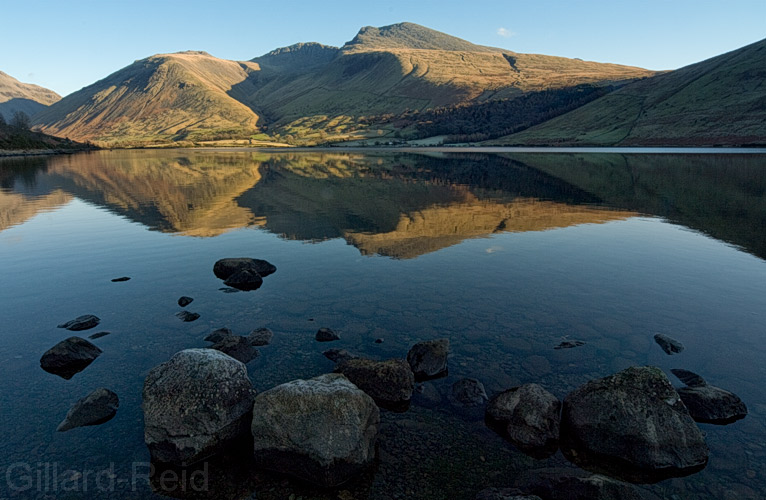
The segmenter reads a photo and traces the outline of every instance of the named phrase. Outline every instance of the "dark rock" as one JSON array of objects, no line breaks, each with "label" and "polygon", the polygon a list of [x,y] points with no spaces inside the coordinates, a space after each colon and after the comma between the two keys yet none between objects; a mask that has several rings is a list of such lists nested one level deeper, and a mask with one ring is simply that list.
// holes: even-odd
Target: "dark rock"
[{"label": "dark rock", "polygon": [[225,338],[233,335],[233,331],[226,327],[224,327],[215,330],[204,338],[203,340],[209,342],[217,343],[221,341]]},{"label": "dark rock", "polygon": [[111,334],[111,332],[107,331],[101,331],[103,332],[98,332],[90,335],[88,338],[91,339],[97,339]]},{"label": "dark rock", "polygon": [[536,458],[542,458],[552,455],[558,448],[561,403],[556,397],[537,384],[525,384],[505,391],[493,397],[488,403],[485,414],[486,421],[489,426],[524,452]]},{"label": "dark rock", "polygon": [[178,300],[178,305],[181,307],[185,307],[191,303],[195,300],[191,297],[185,296],[181,296]]},{"label": "dark rock", "polygon": [[152,459],[157,462],[186,466],[204,459],[216,453],[247,432],[251,418],[254,392],[244,364],[218,351],[211,349],[188,349],[175,354],[170,360],[152,369],[145,380],[143,390],[144,434]]},{"label": "dark rock", "polygon": [[575,340],[572,341],[566,340],[564,341],[563,341],[558,345],[553,348],[557,350],[573,348],[585,345],[585,341]]},{"label": "dark rock", "polygon": [[653,336],[656,342],[663,350],[666,354],[671,355],[682,352],[684,348],[683,344],[676,340],[670,337],[663,334],[657,334]]},{"label": "dark rock", "polygon": [[252,430],[255,462],[259,467],[287,474],[324,487],[331,487],[343,483],[369,466],[375,458],[375,446],[380,418],[379,411],[372,398],[359,389],[341,374],[328,374],[308,380],[297,380],[280,385],[257,396],[253,408]]},{"label": "dark rock", "polygon": [[335,341],[340,339],[339,335],[330,328],[320,328],[317,332],[315,337],[317,341],[322,342]]},{"label": "dark rock", "polygon": [[416,380],[424,380],[446,376],[447,372],[447,359],[449,351],[449,339],[443,337],[442,339],[420,342],[411,347],[407,355],[407,360],[415,376]]},{"label": "dark rock", "polygon": [[89,329],[93,328],[99,324],[100,320],[97,316],[93,315],[84,315],[76,318],[65,323],[58,325],[58,328],[64,328],[71,331],[80,331]]},{"label": "dark rock", "polygon": [[60,342],[44,353],[40,360],[41,367],[46,371],[60,376],[65,379],[70,379],[77,373],[83,370],[97,358],[103,351],[93,344],[86,340],[79,337],[71,337]]},{"label": "dark rock", "polygon": [[254,359],[259,355],[258,350],[251,345],[250,340],[246,337],[230,335],[215,343],[211,348],[222,352],[243,363],[247,363]]},{"label": "dark rock", "polygon": [[242,269],[244,270],[237,271],[224,281],[224,284],[239,290],[246,291],[256,290],[262,285],[263,281],[261,276],[255,271],[248,269]]},{"label": "dark rock", "polygon": [[475,500],[541,500],[540,497],[533,495],[524,495],[520,489],[516,488],[486,488],[478,493],[475,498]]},{"label": "dark rock", "polygon": [[112,282],[122,282],[130,280],[132,278],[125,276],[122,277],[111,279]]},{"label": "dark rock", "polygon": [[376,361],[368,359],[359,358],[348,360],[338,364],[333,371],[344,374],[353,384],[373,398],[380,407],[396,411],[402,411],[408,409],[414,388],[414,377],[407,362],[402,359],[392,359],[385,361]]},{"label": "dark rock", "polygon": [[330,360],[336,363],[341,363],[345,361],[358,358],[360,356],[357,356],[344,349],[333,348],[323,351],[323,355]]},{"label": "dark rock", "polygon": [[671,372],[688,387],[702,387],[707,385],[707,382],[700,376],[690,371],[683,369],[671,369]]},{"label": "dark rock", "polygon": [[455,382],[451,388],[451,400],[455,405],[465,407],[477,407],[483,405],[488,399],[484,386],[479,380],[472,378],[464,378]]},{"label": "dark rock", "polygon": [[384,342],[384,339],[380,338],[378,338],[374,341],[376,344],[380,344]]},{"label": "dark rock", "polygon": [[176,312],[176,316],[185,322],[192,322],[200,318],[200,314],[196,313],[192,313],[188,311],[181,311],[177,313]]},{"label": "dark rock", "polygon": [[557,468],[546,468],[544,469],[522,471],[513,482],[514,486],[520,490],[548,500],[661,500],[658,496],[647,490],[631,484],[600,475],[577,469]]},{"label": "dark rock", "polygon": [[104,388],[99,388],[89,394],[75,403],[68,412],[65,419],[57,426],[57,431],[62,432],[79,427],[86,426],[98,425],[106,422],[113,418],[119,406],[119,397],[113,392]]},{"label": "dark rock", "polygon": [[662,371],[655,367],[630,367],[614,375],[589,382],[571,392],[564,400],[561,424],[561,449],[565,456],[577,465],[606,471],[635,482],[653,482],[670,477],[687,475],[703,468],[708,461],[708,449],[701,432],[690,416],[685,405]]},{"label": "dark rock", "polygon": [[251,331],[247,338],[252,346],[262,346],[269,345],[273,337],[273,333],[270,329],[266,328],[258,328]]},{"label": "dark rock", "polygon": [[239,271],[246,270],[252,271],[263,277],[270,275],[276,271],[276,267],[264,260],[248,258],[225,258],[215,262],[213,272],[219,279],[226,280]]},{"label": "dark rock", "polygon": [[678,393],[693,419],[698,422],[725,425],[744,418],[748,412],[747,407],[737,395],[723,389],[709,385],[688,387],[678,389]]}]

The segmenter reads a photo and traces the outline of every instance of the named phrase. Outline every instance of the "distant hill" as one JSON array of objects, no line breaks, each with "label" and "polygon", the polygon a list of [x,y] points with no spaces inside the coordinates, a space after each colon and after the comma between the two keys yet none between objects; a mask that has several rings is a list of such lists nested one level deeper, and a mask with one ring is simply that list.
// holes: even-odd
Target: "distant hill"
[{"label": "distant hill", "polygon": [[489,144],[527,145],[668,146],[719,145],[723,146],[766,145],[766,43],[766,39],[734,51],[667,73],[633,83],[570,112],[519,133],[495,140]]},{"label": "distant hill", "polygon": [[257,131],[258,114],[229,94],[235,86],[244,84],[252,73],[259,70],[258,65],[250,62],[237,62],[219,59],[204,52],[191,51],[172,54],[162,54],[139,60],[103,79],[68,96],[34,117],[42,131],[50,134],[109,143],[116,145],[132,145],[162,141],[180,141],[192,138],[203,139],[246,136]]},{"label": "distant hill", "polygon": [[61,99],[57,93],[34,84],[23,83],[0,70],[0,114],[4,117],[6,121],[10,121],[16,111],[22,111],[31,117],[38,112]]},{"label": "distant hill", "polygon": [[409,22],[380,28],[365,27],[341,49],[308,42],[276,50],[247,62],[225,61],[200,52],[156,55],[139,61],[71,95],[34,118],[44,132],[116,145],[125,145],[225,138],[248,138],[265,131],[274,139],[294,139],[298,142],[319,131],[337,134],[373,128],[365,117],[496,99],[511,99],[532,91],[572,87],[581,84],[608,85],[650,76],[655,73],[639,68],[539,55],[522,54],[480,46]]}]

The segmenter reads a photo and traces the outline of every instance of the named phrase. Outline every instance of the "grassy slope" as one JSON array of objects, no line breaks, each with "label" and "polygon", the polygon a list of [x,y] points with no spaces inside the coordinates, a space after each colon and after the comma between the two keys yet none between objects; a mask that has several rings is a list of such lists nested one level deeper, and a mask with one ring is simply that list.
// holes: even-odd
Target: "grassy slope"
[{"label": "grassy slope", "polygon": [[585,106],[525,131],[493,141],[494,144],[508,144],[629,146],[636,145],[743,145],[766,142],[766,39],[745,47],[675,71],[630,84]]},{"label": "grassy slope", "polygon": [[220,60],[200,51],[173,54],[163,54],[140,60],[96,83],[70,95],[34,118],[47,133],[112,144],[127,141],[146,142],[167,139],[193,139],[200,135],[205,138],[218,133],[246,135],[255,131],[258,117],[252,110],[228,94],[232,87],[242,83],[258,67],[255,63]]},{"label": "grassy slope", "polygon": [[6,121],[10,121],[15,111],[21,111],[31,116],[61,99],[58,94],[50,90],[33,84],[23,83],[17,80],[4,72],[0,71],[0,114],[4,116]]}]

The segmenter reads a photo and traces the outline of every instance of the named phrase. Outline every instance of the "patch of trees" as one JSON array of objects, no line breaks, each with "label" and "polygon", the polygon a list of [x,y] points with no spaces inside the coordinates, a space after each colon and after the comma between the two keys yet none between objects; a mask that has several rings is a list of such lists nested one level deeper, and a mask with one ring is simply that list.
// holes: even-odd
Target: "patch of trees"
[{"label": "patch of trees", "polygon": [[369,124],[392,123],[395,128],[402,129],[409,128],[416,139],[441,135],[447,136],[446,142],[477,142],[496,138],[515,133],[548,120],[584,105],[615,90],[617,86],[599,86],[588,84],[578,86],[527,93],[514,98],[461,104],[418,111],[407,111],[400,115],[386,115],[365,118]]},{"label": "patch of trees", "polygon": [[43,149],[93,149],[93,145],[79,143],[66,139],[61,139],[38,132],[30,130],[31,124],[31,120],[29,116],[22,111],[16,111],[11,117],[9,122],[0,112],[0,150],[20,150]]}]

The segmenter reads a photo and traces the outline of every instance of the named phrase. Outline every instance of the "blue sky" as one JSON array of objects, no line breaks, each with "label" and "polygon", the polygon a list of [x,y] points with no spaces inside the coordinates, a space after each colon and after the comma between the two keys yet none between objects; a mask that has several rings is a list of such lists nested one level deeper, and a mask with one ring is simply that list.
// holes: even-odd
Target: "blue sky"
[{"label": "blue sky", "polygon": [[380,26],[406,21],[417,23],[480,44],[500,47],[523,53],[536,53],[639,66],[651,69],[675,69],[766,38],[766,0],[649,0],[633,1],[469,0],[351,1],[229,0],[224,2],[152,0],[113,1],[109,0],[0,0],[2,48],[0,52],[0,70],[22,81],[39,84],[65,96],[139,59],[158,53],[201,49],[224,59],[247,60],[279,47],[307,40],[338,46],[351,39],[362,25]]}]

